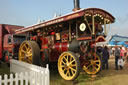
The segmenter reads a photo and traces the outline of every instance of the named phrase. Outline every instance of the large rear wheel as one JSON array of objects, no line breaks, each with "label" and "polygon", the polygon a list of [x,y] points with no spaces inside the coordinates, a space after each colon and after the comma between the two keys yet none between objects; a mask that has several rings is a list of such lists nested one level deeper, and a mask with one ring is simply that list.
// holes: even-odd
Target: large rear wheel
[{"label": "large rear wheel", "polygon": [[40,49],[38,45],[35,41],[25,41],[20,45],[19,52],[19,60],[25,62],[32,64],[39,65]]},{"label": "large rear wheel", "polygon": [[62,78],[66,80],[73,80],[79,75],[80,69],[80,64],[79,59],[73,52],[67,51],[69,52],[64,52],[59,56],[58,63],[58,70]]},{"label": "large rear wheel", "polygon": [[88,74],[97,74],[101,69],[101,59],[99,55],[95,53],[91,53],[91,56],[88,58],[87,59],[88,63],[87,61],[86,65],[83,66],[83,70]]}]

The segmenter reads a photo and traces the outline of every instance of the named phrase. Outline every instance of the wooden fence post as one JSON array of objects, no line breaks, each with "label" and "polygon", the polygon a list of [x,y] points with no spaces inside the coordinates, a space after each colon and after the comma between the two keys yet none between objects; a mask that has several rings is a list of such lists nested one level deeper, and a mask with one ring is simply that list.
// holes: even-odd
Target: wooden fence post
[{"label": "wooden fence post", "polygon": [[29,77],[28,76],[28,72],[25,72],[25,85],[28,85],[28,81]]},{"label": "wooden fence post", "polygon": [[50,76],[48,64],[47,63],[47,68],[45,69],[46,73],[46,78],[47,76],[46,80],[47,84],[45,85],[50,85]]},{"label": "wooden fence post", "polygon": [[13,74],[10,74],[10,85],[13,85]]},{"label": "wooden fence post", "polygon": [[23,73],[20,73],[20,85],[23,85]]},{"label": "wooden fence post", "polygon": [[7,80],[8,78],[6,77],[8,77],[6,73],[4,76],[4,85],[7,85],[8,81]]},{"label": "wooden fence post", "polygon": [[33,72],[31,71],[29,76],[30,84],[31,85],[33,84]]},{"label": "wooden fence post", "polygon": [[16,72],[15,77],[15,85],[18,85],[18,81],[19,79],[18,78],[18,74]]}]

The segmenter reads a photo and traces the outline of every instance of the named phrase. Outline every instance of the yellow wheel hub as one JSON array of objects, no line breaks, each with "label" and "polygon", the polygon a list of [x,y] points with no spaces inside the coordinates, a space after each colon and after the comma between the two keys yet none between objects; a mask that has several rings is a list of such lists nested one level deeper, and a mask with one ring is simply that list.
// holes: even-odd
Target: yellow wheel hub
[{"label": "yellow wheel hub", "polygon": [[26,62],[31,64],[32,62],[32,50],[28,43],[27,42],[23,42],[20,47],[19,50],[19,60],[22,61]]},{"label": "yellow wheel hub", "polygon": [[89,62],[85,65],[83,66],[83,70],[84,70],[89,74],[95,74],[99,72],[101,68],[101,61],[99,56],[95,53],[93,53],[93,54],[89,60]]},{"label": "yellow wheel hub", "polygon": [[64,78],[66,80],[71,80],[75,79],[78,74],[79,68],[78,64],[79,66],[79,62],[71,52],[65,52],[61,54],[58,61],[58,68],[59,72],[63,79]]}]

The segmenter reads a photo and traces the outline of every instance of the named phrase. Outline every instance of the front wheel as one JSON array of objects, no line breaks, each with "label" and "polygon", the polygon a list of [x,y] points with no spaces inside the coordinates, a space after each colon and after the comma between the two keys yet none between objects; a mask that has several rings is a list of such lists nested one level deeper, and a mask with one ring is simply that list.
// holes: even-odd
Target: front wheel
[{"label": "front wheel", "polygon": [[69,52],[64,52],[59,56],[58,63],[58,69],[59,73],[63,79],[68,80],[73,80],[79,75],[80,71],[80,62],[78,57],[72,52],[68,51]]},{"label": "front wheel", "polygon": [[83,66],[83,70],[88,74],[93,74],[93,75],[98,73],[99,71],[100,73],[102,62],[101,64],[101,59],[99,55],[95,53],[91,53],[91,55],[88,59],[87,61],[89,62],[85,63],[87,64]]}]

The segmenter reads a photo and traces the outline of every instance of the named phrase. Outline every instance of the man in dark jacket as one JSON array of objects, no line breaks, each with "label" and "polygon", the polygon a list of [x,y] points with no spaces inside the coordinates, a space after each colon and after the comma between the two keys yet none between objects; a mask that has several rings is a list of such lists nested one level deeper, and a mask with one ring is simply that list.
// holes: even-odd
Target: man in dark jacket
[{"label": "man in dark jacket", "polygon": [[108,63],[109,57],[109,52],[107,47],[106,45],[102,51],[102,53],[103,59],[102,57],[103,61],[103,71],[106,67],[106,69],[109,69]]},{"label": "man in dark jacket", "polygon": [[119,46],[115,46],[115,70],[118,70],[118,60],[120,56],[120,51],[118,47]]}]

